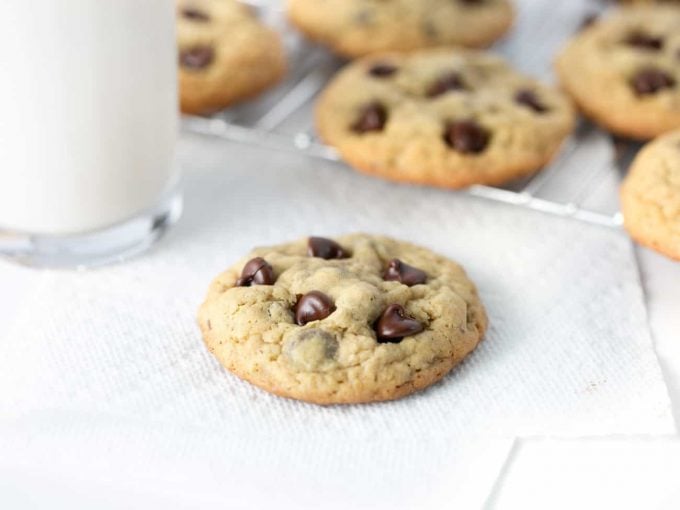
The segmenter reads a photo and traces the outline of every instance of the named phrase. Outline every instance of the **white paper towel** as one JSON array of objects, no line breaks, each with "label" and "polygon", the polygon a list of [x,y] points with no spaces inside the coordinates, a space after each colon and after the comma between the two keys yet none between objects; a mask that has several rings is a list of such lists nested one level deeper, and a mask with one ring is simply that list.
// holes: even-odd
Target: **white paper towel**
[{"label": "white paper towel", "polygon": [[[186,212],[180,223],[154,251],[127,264],[88,272],[45,272],[11,334],[0,343],[0,471],[24,488],[34,479],[51,480],[57,492],[73,485],[92,491],[103,485],[125,494],[129,503],[191,507],[263,508],[265,504],[291,508],[346,507],[438,508],[445,501],[461,501],[475,486],[477,497],[493,479],[514,435],[669,434],[675,432],[667,394],[651,343],[631,244],[621,232],[551,217],[450,192],[395,185],[359,176],[340,165],[315,163],[292,154],[270,153],[232,144],[185,137],[181,152],[186,170]],[[211,277],[256,245],[276,243],[311,234],[331,236],[352,230],[381,233],[420,243],[461,262],[479,286],[492,326],[482,346],[452,374],[427,391],[392,403],[324,408],[271,396],[223,371],[205,349],[193,318]]]}]

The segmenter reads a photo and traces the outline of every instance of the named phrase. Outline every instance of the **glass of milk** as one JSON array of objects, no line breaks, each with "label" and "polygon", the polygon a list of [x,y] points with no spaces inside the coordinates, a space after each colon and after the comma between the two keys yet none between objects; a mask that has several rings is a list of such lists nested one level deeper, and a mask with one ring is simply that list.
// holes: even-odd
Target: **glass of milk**
[{"label": "glass of milk", "polygon": [[146,248],[180,215],[181,199],[177,189],[179,175],[174,153],[178,122],[176,65],[175,13],[174,0],[3,0],[0,21],[0,214],[0,253],[31,266],[86,266],[115,261]]}]

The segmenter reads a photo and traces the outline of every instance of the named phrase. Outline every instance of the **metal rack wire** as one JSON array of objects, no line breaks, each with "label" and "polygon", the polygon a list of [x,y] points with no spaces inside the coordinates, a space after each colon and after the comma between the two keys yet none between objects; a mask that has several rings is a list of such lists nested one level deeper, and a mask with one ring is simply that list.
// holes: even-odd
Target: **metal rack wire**
[{"label": "metal rack wire", "polygon": [[[291,30],[286,28],[279,13],[267,8],[267,17],[283,29],[290,56],[290,72],[284,83],[255,101],[229,109],[209,117],[185,116],[181,125],[187,131],[221,138],[226,140],[255,145],[272,150],[295,151],[310,157],[335,162],[341,161],[337,151],[319,142],[314,132],[312,111],[314,99],[342,63],[324,50],[305,41]],[[617,229],[623,222],[619,211],[616,190],[620,175],[614,143],[610,137],[584,121],[567,142],[558,158],[533,177],[501,187],[475,185],[462,192],[472,195]],[[523,19],[525,24],[535,24],[542,16],[559,23],[552,28],[548,22],[540,24],[538,32],[544,39],[547,34],[556,35],[555,27],[571,32],[560,13],[539,12],[535,10]],[[504,52],[512,54],[526,55],[533,53],[521,51],[527,41],[513,42]],[[583,13],[575,13],[571,10],[571,17],[581,19]],[[525,58],[523,67],[533,67]],[[546,3],[546,9],[556,10]],[[534,51],[534,61],[539,59]]]}]

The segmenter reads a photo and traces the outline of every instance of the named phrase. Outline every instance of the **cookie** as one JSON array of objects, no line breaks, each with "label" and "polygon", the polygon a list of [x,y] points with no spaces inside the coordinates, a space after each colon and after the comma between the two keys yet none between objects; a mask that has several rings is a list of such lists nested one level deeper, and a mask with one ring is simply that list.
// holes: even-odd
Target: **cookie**
[{"label": "cookie", "polygon": [[206,345],[223,366],[238,376],[274,394],[320,404],[359,403],[395,399],[425,388],[439,380],[472,351],[481,340],[487,325],[486,315],[473,284],[459,265],[424,248],[384,237],[362,234],[352,234],[330,239],[313,237],[277,246],[256,249],[215,279],[199,311],[198,320]]},{"label": "cookie", "polygon": [[277,33],[260,22],[249,7],[234,0],[178,0],[177,13],[180,103],[182,111],[195,114],[210,113],[256,95],[278,82],[285,72],[286,60],[281,39]]},{"label": "cookie", "polygon": [[335,53],[352,58],[383,51],[409,51],[428,47],[449,46],[486,47],[505,34],[511,25],[514,17],[514,11],[508,0],[296,0],[288,0],[289,19],[309,38],[330,47]]},{"label": "cookie", "polygon": [[574,126],[574,112],[569,100],[560,92],[514,71],[500,58],[484,52],[472,50],[431,49],[408,54],[385,54],[370,56],[350,64],[335,77],[322,94],[316,108],[317,131],[325,142],[335,147],[349,164],[363,172],[391,180],[454,188],[478,184],[499,184],[534,172],[551,161]]},{"label": "cookie", "polygon": [[680,127],[680,7],[665,6],[626,7],[607,18],[595,22],[575,36],[558,57],[556,66],[562,85],[586,116],[615,134],[635,139],[646,140]]},{"label": "cookie", "polygon": [[621,197],[625,228],[636,241],[665,255],[676,260],[680,260],[680,130],[662,136],[645,146],[635,159],[622,186]]}]

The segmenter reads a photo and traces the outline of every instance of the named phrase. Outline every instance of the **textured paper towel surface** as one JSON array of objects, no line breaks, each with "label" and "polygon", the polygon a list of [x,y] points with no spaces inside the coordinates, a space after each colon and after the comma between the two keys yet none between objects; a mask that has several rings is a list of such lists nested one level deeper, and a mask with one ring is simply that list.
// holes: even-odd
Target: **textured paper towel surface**
[{"label": "textured paper towel surface", "polygon": [[[123,265],[82,273],[46,271],[13,331],[0,345],[0,466],[57,466],[58,473],[100,473],[103,478],[138,482],[146,476],[181,481],[167,487],[206,486],[202,496],[239,504],[286,493],[296,505],[313,504],[292,489],[305,481],[339,503],[378,500],[406,508],[425,497],[450,497],[456,486],[451,474],[474,458],[469,446],[485,436],[544,435],[572,436],[623,433],[672,433],[674,429],[667,394],[651,344],[631,246],[623,233],[448,192],[395,185],[359,176],[339,165],[324,165],[290,154],[268,153],[222,142],[211,142],[190,138],[181,146],[186,169],[186,212],[180,223],[153,252]],[[462,263],[478,285],[492,324],[486,340],[462,366],[429,390],[393,403],[324,408],[271,396],[224,372],[204,348],[193,317],[211,278],[255,245],[276,243],[311,234],[331,236],[352,230],[382,233],[425,245]]]}]

